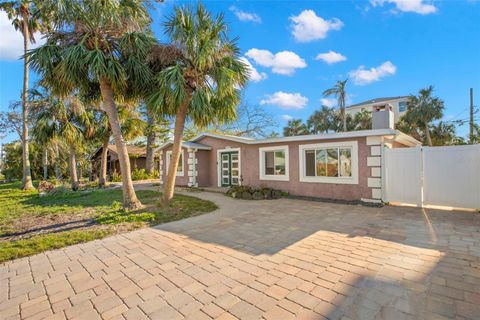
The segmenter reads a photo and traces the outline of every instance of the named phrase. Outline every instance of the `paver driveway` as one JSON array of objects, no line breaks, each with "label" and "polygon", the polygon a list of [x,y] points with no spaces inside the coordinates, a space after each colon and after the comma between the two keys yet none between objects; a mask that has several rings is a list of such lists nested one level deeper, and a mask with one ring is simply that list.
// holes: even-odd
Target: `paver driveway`
[{"label": "paver driveway", "polygon": [[200,193],[200,197],[211,199],[220,205],[220,209],[211,214],[137,231],[6,263],[0,267],[0,319],[52,319],[73,318],[93,320],[98,318],[137,319],[260,319],[401,319],[480,319],[480,215],[471,213],[456,213],[392,207],[377,208],[282,199],[274,201],[237,201],[215,193]]}]

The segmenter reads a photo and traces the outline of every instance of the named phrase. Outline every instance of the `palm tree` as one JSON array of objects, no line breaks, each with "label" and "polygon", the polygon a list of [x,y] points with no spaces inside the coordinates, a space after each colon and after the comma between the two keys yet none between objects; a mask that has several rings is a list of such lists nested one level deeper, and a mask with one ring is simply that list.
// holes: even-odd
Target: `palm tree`
[{"label": "palm tree", "polygon": [[196,126],[204,128],[213,123],[220,123],[233,120],[236,115],[236,107],[240,101],[240,90],[245,84],[248,78],[247,66],[239,59],[239,48],[234,40],[229,40],[227,33],[227,27],[221,14],[213,18],[200,3],[196,9],[189,7],[175,7],[173,13],[164,24],[166,35],[171,39],[173,46],[172,52],[177,52],[178,58],[175,63],[161,70],[156,77],[157,87],[150,97],[148,104],[155,107],[160,113],[175,117],[172,157],[164,190],[164,202],[168,204],[173,197],[176,174],[180,154],[184,128],[186,119],[190,118]]},{"label": "palm tree", "polygon": [[414,124],[423,130],[425,134],[426,140],[429,146],[433,145],[429,127],[432,121],[440,119],[443,117],[444,102],[437,97],[431,97],[435,87],[431,86],[419,90],[418,96],[411,95],[407,101],[407,111],[404,117],[409,124]]},{"label": "palm tree", "polygon": [[73,97],[63,100],[50,96],[42,108],[37,114],[35,118],[35,124],[33,130],[33,134],[38,139],[45,142],[62,141],[69,146],[69,165],[72,190],[78,190],[79,184],[77,169],[77,162],[76,158],[77,150],[81,146],[84,141],[85,137],[91,134],[91,116],[77,98]]},{"label": "palm tree", "polygon": [[15,29],[21,32],[23,37],[23,45],[24,53],[23,57],[24,61],[24,74],[22,96],[22,134],[21,138],[23,151],[22,154],[23,176],[22,181],[22,189],[27,190],[34,189],[31,174],[31,168],[29,156],[29,145],[28,122],[29,113],[28,106],[28,93],[29,71],[29,43],[35,43],[35,33],[43,29],[41,21],[36,13],[36,9],[33,1],[25,0],[18,0],[0,3],[0,9],[6,12]]},{"label": "palm tree", "polygon": [[301,119],[293,119],[288,121],[287,125],[283,130],[284,136],[292,136],[305,135],[309,134],[309,131],[306,124],[303,123]]},{"label": "palm tree", "polygon": [[334,95],[337,99],[338,107],[340,108],[341,116],[342,120],[343,118],[343,131],[346,132],[347,130],[347,122],[345,110],[346,100],[346,92],[345,90],[348,79],[343,80],[345,81],[337,81],[337,83],[331,88],[324,91],[323,94],[326,97]]},{"label": "palm tree", "polygon": [[98,96],[103,101],[102,106],[107,115],[117,149],[122,177],[123,206],[127,211],[143,207],[136,195],[131,178],[130,163],[125,141],[122,131],[117,102],[138,98],[142,94],[145,84],[149,82],[150,72],[146,62],[147,55],[155,41],[149,29],[150,19],[145,2],[140,0],[121,1],[115,0],[66,0],[62,1],[44,0],[42,10],[53,13],[54,31],[49,34],[46,44],[31,51],[31,64],[43,77],[43,81],[53,88],[56,94],[67,96],[77,91],[82,95]]},{"label": "palm tree", "polygon": [[354,131],[355,130],[367,130],[372,128],[372,114],[368,109],[367,111],[366,109],[356,113],[353,118]]},{"label": "palm tree", "polygon": [[309,117],[307,121],[307,125],[309,129],[312,134],[324,133],[328,133],[332,129],[333,121],[334,114],[335,110],[323,105],[321,109],[315,112]]}]

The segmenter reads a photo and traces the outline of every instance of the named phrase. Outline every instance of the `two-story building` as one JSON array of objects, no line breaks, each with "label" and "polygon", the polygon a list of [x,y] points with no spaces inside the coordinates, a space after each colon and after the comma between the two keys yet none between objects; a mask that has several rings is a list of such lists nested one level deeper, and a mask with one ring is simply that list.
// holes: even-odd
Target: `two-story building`
[{"label": "two-story building", "polygon": [[385,97],[372,99],[346,107],[346,113],[354,116],[356,113],[366,109],[372,112],[385,109],[385,105],[391,105],[394,116],[394,123],[398,122],[401,117],[407,110],[406,103],[409,97],[410,96],[399,96],[395,97]]}]

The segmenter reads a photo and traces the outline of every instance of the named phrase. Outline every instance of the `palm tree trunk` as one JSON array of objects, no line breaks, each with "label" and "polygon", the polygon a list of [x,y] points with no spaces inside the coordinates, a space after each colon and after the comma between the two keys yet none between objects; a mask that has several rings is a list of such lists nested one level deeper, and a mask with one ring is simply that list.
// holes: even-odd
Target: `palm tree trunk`
[{"label": "palm tree trunk", "polygon": [[102,149],[100,166],[99,187],[103,189],[106,185],[107,177],[106,179],[107,171],[107,163],[108,155],[109,137],[107,137],[103,142]]},{"label": "palm tree trunk", "polygon": [[133,210],[141,208],[142,206],[136,195],[131,177],[130,161],[127,149],[121,130],[118,112],[114,99],[113,91],[110,83],[107,79],[102,77],[100,80],[100,88],[104,104],[104,108],[107,114],[112,132],[115,142],[118,154],[122,179],[123,205],[124,209],[129,210]]},{"label": "palm tree trunk", "polygon": [[22,150],[23,172],[23,176],[22,180],[23,184],[22,188],[25,190],[35,189],[32,182],[31,171],[29,156],[29,150],[28,127],[28,85],[29,77],[28,54],[28,49],[29,33],[28,26],[27,17],[24,17],[23,21],[24,53],[24,77],[22,99]]},{"label": "palm tree trunk", "polygon": [[426,124],[425,129],[426,139],[427,137],[427,142],[430,147],[432,147],[432,141],[430,133],[428,124]]},{"label": "palm tree trunk", "polygon": [[60,157],[58,145],[55,145],[55,175],[57,180],[61,180],[62,178],[62,171],[60,167]]},{"label": "palm tree trunk", "polygon": [[170,161],[169,165],[167,179],[164,188],[163,200],[165,204],[169,205],[173,197],[177,170],[182,146],[183,132],[189,104],[190,104],[191,100],[192,93],[190,91],[188,97],[185,102],[181,105],[176,114],[175,124],[174,131],[174,136],[172,148],[172,152]]},{"label": "palm tree trunk", "polygon": [[76,156],[75,151],[76,151],[74,146],[70,146],[69,162],[69,166],[71,178],[71,186],[73,191],[77,191],[79,187],[76,164]]},{"label": "palm tree trunk", "polygon": [[46,146],[43,153],[43,178],[44,180],[48,180],[48,154]]},{"label": "palm tree trunk", "polygon": [[147,116],[148,132],[147,136],[146,153],[146,164],[145,169],[147,174],[152,174],[154,167],[153,169],[154,163],[154,151],[153,149],[155,142],[156,137],[155,132],[153,129],[154,124],[154,120],[151,114],[151,112],[148,107],[147,110]]},{"label": "palm tree trunk", "polygon": [[346,132],[347,130],[346,118],[345,107],[345,101],[342,97],[341,106],[340,105],[341,109],[341,114],[343,122],[343,131]]}]

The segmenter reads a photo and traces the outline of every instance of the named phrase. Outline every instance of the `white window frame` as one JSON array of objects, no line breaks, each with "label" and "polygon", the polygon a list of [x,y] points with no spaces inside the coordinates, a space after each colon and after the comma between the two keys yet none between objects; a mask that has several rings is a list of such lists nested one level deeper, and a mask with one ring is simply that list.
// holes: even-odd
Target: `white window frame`
[{"label": "white window frame", "polygon": [[217,183],[218,187],[222,187],[221,178],[221,169],[222,171],[221,164],[221,153],[226,152],[233,152],[237,151],[238,153],[238,165],[239,177],[239,181],[238,185],[242,185],[241,160],[241,149],[239,148],[230,148],[228,147],[224,149],[218,149],[217,152]]},{"label": "white window frame", "polygon": [[[318,183],[348,184],[358,184],[359,179],[358,156],[358,141],[345,141],[343,142],[322,143],[316,144],[307,144],[299,146],[299,179],[301,182]],[[306,168],[305,163],[305,151],[314,149],[337,148],[344,148],[347,147],[351,147],[352,167],[352,177],[321,177],[317,176],[313,177],[309,176],[306,176],[305,172]]]},{"label": "white window frame", "polygon": [[[259,180],[264,180],[289,181],[289,149],[288,145],[284,145],[280,146],[264,147],[259,148]],[[265,152],[275,152],[277,151],[283,151],[285,155],[285,175],[269,175],[265,174]]]},{"label": "white window frame", "polygon": [[[180,171],[177,170],[177,172],[176,176],[178,176],[183,177],[185,173],[185,165],[184,150],[182,147],[180,154],[182,165],[182,170]],[[166,151],[166,173],[168,176],[168,172],[170,164],[170,157],[172,153],[171,149],[170,151]]]}]

